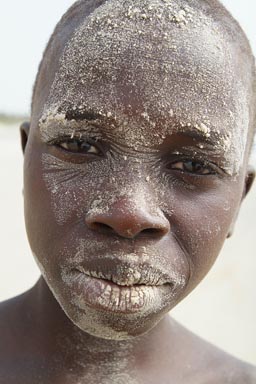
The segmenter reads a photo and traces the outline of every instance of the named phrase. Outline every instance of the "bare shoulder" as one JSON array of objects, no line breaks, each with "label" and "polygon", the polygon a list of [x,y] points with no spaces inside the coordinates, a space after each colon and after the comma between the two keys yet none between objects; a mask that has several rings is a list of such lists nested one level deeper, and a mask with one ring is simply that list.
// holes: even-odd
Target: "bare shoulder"
[{"label": "bare shoulder", "polygon": [[[221,351],[219,354],[218,358],[216,358],[214,362],[213,369],[211,372],[211,379],[209,380],[209,384],[223,384],[227,383],[234,384],[256,384],[256,367],[249,364],[225,353]],[[208,380],[206,383],[208,384]]]},{"label": "bare shoulder", "polygon": [[0,378],[0,384],[16,384],[25,383],[30,384],[30,382],[26,376],[30,369],[30,373],[35,367],[35,361],[29,340],[33,339],[33,327],[31,327],[31,322],[29,318],[29,313],[26,309],[25,301],[27,295],[26,293],[11,299],[0,303]]},{"label": "bare shoulder", "polygon": [[17,333],[20,323],[18,318],[19,316],[19,309],[22,305],[24,295],[21,295],[6,301],[0,303],[0,337],[1,341],[0,354],[0,361],[3,361],[3,353],[6,355],[10,349],[12,344],[15,339],[17,343],[18,334]]},{"label": "bare shoulder", "polygon": [[[208,383],[215,384],[223,384],[227,383],[234,384],[256,384],[256,368],[250,364],[236,358],[216,348],[217,350],[213,368],[211,381]],[[214,370],[216,373],[215,375]]]},{"label": "bare shoulder", "polygon": [[19,336],[17,333],[17,324],[16,315],[17,313],[15,309],[19,301],[19,298],[15,298],[0,303],[0,341],[1,339],[0,348],[0,384],[7,382],[7,379],[10,383],[14,382],[11,376],[15,376],[15,363],[14,363],[16,351],[18,348],[14,346],[19,344]]},{"label": "bare shoulder", "polygon": [[[193,377],[190,383],[205,384],[256,384],[256,367],[237,358],[199,337],[182,326],[178,325],[179,328],[186,346],[188,366],[189,367],[187,372],[189,377]],[[190,382],[188,379],[186,382]]]}]

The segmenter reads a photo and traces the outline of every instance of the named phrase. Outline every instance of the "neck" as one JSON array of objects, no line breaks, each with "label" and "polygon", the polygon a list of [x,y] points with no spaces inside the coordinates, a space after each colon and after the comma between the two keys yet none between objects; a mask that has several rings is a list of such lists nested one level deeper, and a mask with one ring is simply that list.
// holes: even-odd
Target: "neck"
[{"label": "neck", "polygon": [[[123,375],[126,371],[128,376],[132,371],[138,371],[142,361],[145,369],[145,364],[152,364],[152,361],[160,361],[159,353],[164,356],[168,351],[170,343],[166,341],[175,336],[175,332],[173,332],[174,323],[168,315],[154,329],[143,335],[130,340],[120,341],[107,340],[98,338],[90,335],[80,329],[70,321],[52,294],[42,277],[28,293],[29,308],[32,308],[33,313],[31,317],[33,320],[33,326],[36,327],[35,335],[39,339],[36,345],[40,345],[43,349],[42,353],[46,356],[51,356],[55,363],[60,365],[62,369],[88,375],[88,372],[95,372],[99,383],[99,367],[102,369],[105,379],[107,375]],[[126,380],[127,384],[134,381]],[[175,346],[175,342],[170,344]]]}]

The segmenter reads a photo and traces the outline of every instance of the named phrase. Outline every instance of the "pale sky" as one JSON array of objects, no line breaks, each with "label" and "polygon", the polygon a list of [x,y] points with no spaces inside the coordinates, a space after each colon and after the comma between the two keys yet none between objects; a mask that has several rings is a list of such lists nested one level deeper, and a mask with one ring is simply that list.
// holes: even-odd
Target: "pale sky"
[{"label": "pale sky", "polygon": [[[32,89],[37,70],[44,48],[53,29],[59,19],[69,6],[75,2],[72,0],[21,0],[0,0],[1,7],[0,18],[0,45],[1,49],[0,72],[0,112],[24,114],[28,114],[29,112]],[[256,24],[255,20],[256,10],[256,2],[253,0],[223,0],[223,2],[233,15],[237,18],[247,34],[252,44],[255,53],[256,55]]]}]

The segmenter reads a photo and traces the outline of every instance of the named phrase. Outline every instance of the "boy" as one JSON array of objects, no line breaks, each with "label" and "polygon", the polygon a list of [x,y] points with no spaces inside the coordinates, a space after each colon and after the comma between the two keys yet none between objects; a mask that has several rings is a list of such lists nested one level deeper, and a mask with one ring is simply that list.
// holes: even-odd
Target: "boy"
[{"label": "boy", "polygon": [[256,383],[256,372],[254,368],[228,355],[192,334],[170,318],[167,313],[199,283],[212,266],[225,240],[231,233],[242,200],[250,189],[254,176],[248,165],[255,124],[254,60],[246,38],[238,25],[217,1],[145,0],[83,0],[74,4],[57,26],[45,52],[35,84],[30,124],[23,124],[21,128],[24,157],[24,190],[26,227],[31,248],[43,276],[29,292],[0,305],[1,342],[0,361],[0,383],[153,383],[249,383]]}]

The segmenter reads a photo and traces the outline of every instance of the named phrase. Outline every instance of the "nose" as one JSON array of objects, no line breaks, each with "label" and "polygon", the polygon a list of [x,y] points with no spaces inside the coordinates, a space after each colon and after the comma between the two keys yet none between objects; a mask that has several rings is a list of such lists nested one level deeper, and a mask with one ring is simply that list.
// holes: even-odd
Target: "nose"
[{"label": "nose", "polygon": [[86,224],[90,229],[104,233],[114,234],[126,238],[134,238],[141,235],[145,236],[161,238],[169,232],[170,228],[170,224],[169,222],[161,210],[151,213],[144,206],[137,206],[126,200],[120,200],[106,209],[101,209],[99,208],[90,210],[87,215],[86,220]]}]

